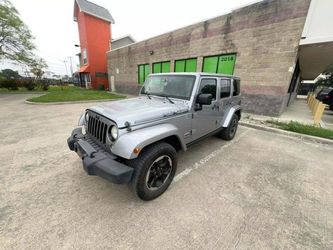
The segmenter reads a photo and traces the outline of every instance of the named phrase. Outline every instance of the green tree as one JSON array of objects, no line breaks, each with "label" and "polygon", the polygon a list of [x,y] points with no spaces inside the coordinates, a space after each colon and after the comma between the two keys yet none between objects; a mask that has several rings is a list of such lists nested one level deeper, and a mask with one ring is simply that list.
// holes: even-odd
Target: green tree
[{"label": "green tree", "polygon": [[0,61],[5,59],[11,61],[20,63],[29,64],[32,62],[33,54],[33,50],[35,49],[35,45],[33,43],[33,36],[28,28],[20,18],[19,13],[9,0],[0,0]]},{"label": "green tree", "polygon": [[44,73],[44,71],[47,67],[47,65],[45,61],[43,59],[39,58],[38,59],[34,59],[30,64],[30,69],[31,73],[35,75],[36,79],[41,79]]},{"label": "green tree", "polygon": [[35,75],[35,79],[33,84],[36,86],[37,85],[39,85],[44,91],[48,90],[49,86],[48,82],[44,80],[41,80],[41,79],[45,72],[44,70],[47,68],[47,64],[46,63],[42,58],[37,58],[39,59],[34,59],[32,63],[30,65],[30,72]]},{"label": "green tree", "polygon": [[19,71],[15,71],[11,69],[5,69],[1,71],[1,76],[2,76],[8,79],[16,79],[20,78],[20,76],[18,72]]},{"label": "green tree", "polygon": [[316,86],[320,85],[322,86],[333,87],[333,64],[332,64],[327,67],[327,69],[321,74],[325,77],[321,79],[316,83]]}]

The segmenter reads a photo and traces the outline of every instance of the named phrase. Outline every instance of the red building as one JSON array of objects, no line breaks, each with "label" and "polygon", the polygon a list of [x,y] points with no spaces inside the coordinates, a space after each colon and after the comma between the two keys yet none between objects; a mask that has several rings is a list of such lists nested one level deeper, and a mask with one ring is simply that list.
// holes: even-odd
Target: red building
[{"label": "red building", "polygon": [[74,7],[74,19],[78,24],[81,53],[78,54],[80,62],[79,78],[81,85],[87,88],[92,88],[97,89],[100,85],[104,85],[105,89],[108,89],[107,60],[106,52],[110,50],[111,32],[111,24],[114,24],[114,20],[108,10],[100,6],[85,0],[75,0]]}]

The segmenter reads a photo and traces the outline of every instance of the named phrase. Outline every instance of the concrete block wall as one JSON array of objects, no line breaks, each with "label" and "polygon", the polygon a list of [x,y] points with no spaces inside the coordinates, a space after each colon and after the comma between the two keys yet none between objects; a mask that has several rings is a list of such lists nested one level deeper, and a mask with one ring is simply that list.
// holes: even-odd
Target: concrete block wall
[{"label": "concrete block wall", "polygon": [[141,86],[138,83],[138,64],[149,63],[152,68],[152,63],[171,60],[171,72],[174,68],[174,60],[197,57],[197,72],[202,70],[203,56],[233,53],[237,54],[234,74],[241,77],[241,88],[243,99],[243,107],[245,111],[260,114],[278,116],[284,109],[289,98],[288,89],[297,57],[298,47],[309,6],[311,0],[267,0],[236,10],[226,15],[218,17],[171,32],[122,48],[108,52],[108,74],[114,76],[116,91],[126,93],[137,94]]}]

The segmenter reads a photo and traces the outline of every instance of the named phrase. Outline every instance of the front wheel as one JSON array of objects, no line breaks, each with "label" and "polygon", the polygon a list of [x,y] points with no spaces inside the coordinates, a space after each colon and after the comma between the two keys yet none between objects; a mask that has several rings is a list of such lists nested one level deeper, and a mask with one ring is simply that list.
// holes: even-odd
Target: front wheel
[{"label": "front wheel", "polygon": [[146,201],[154,199],[164,193],[171,183],[176,172],[177,164],[177,154],[175,149],[169,144],[164,142],[160,142],[149,146],[142,151],[138,157],[130,162],[130,164],[134,169],[134,173],[130,184],[132,189],[137,196],[143,200],[147,200]]},{"label": "front wheel", "polygon": [[237,115],[235,114],[234,114],[230,122],[228,127],[223,129],[220,133],[220,137],[225,140],[232,140],[234,137],[236,133],[238,126],[238,121],[239,119]]}]

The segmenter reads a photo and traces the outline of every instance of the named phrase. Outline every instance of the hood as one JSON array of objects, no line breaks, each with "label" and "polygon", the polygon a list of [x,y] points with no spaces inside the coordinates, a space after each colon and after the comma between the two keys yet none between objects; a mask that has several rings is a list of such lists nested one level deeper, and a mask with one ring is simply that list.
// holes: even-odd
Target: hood
[{"label": "hood", "polygon": [[140,97],[109,102],[88,109],[98,113],[116,122],[118,127],[124,127],[126,122],[128,122],[133,126],[147,122],[151,121],[155,121],[161,119],[165,117],[174,115],[186,112],[188,112],[189,108],[186,101],[175,101],[174,104],[163,98],[152,97],[152,99],[150,99],[145,96]]}]

